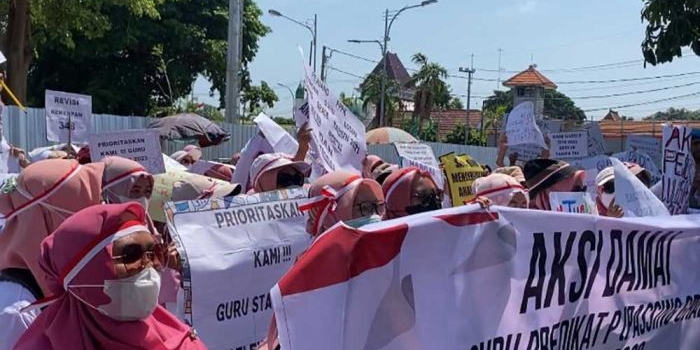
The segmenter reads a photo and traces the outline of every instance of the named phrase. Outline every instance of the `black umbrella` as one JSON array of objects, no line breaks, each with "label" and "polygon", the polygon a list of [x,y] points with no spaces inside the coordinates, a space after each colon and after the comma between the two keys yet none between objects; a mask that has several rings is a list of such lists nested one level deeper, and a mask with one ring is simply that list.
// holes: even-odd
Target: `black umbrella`
[{"label": "black umbrella", "polygon": [[157,119],[148,125],[148,129],[155,129],[159,130],[161,139],[176,140],[197,140],[201,148],[218,145],[230,139],[230,134],[213,122],[203,117],[193,113],[183,113]]}]

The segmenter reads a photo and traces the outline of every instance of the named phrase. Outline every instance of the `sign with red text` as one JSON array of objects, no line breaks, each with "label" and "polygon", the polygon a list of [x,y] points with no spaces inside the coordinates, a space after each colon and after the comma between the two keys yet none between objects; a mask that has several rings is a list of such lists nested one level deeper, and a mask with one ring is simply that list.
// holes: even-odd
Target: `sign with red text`
[{"label": "sign with red text", "polygon": [[663,148],[662,177],[662,200],[672,215],[686,214],[688,208],[690,197],[690,191],[694,180],[695,172],[695,162],[691,153],[691,149],[692,129],[684,126],[671,126],[665,125],[663,128],[663,135],[662,144]]}]

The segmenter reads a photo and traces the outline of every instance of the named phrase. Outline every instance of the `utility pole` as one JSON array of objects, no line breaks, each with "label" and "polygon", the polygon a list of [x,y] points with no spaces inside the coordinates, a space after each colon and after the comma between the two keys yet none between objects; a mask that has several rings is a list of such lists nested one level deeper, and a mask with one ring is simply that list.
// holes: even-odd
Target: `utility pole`
[{"label": "utility pole", "polygon": [[325,82],[327,77],[327,68],[328,60],[330,57],[330,55],[326,56],[326,51],[329,49],[324,45],[322,49],[322,54],[321,71],[320,75],[323,82]]},{"label": "utility pole", "polygon": [[502,68],[501,65],[501,59],[502,51],[503,51],[499,46],[498,51],[498,76],[496,89],[497,91],[500,87],[501,75]]},{"label": "utility pole", "polygon": [[387,47],[389,39],[389,11],[390,10],[386,9],[385,14],[385,27],[384,32],[382,49],[383,73],[381,79],[381,84],[380,91],[381,89],[380,104],[380,114],[379,127],[385,127],[385,102],[387,73]]},{"label": "utility pole", "polygon": [[229,12],[228,33],[226,75],[225,118],[226,122],[230,123],[232,130],[239,120],[240,74],[239,76],[240,67],[241,39],[240,33],[241,21],[241,0],[229,0]]},{"label": "utility pole", "polygon": [[[465,127],[465,145],[468,145],[468,135],[470,126],[469,123],[470,108],[471,102],[471,96],[472,76],[475,72],[475,69],[473,67],[473,53],[471,56],[471,68],[464,68],[460,67],[459,70],[460,72],[468,74],[467,97],[467,109]],[[482,131],[483,133],[483,128]]]}]

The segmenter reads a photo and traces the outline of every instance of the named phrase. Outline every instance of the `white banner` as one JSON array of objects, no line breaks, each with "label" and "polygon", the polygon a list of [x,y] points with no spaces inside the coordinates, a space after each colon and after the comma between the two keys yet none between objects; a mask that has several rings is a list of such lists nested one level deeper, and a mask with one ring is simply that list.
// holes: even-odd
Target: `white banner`
[{"label": "white banner", "polygon": [[432,167],[440,169],[439,168],[440,165],[430,145],[421,143],[393,143],[400,158],[406,158],[423,164]]},{"label": "white banner", "polygon": [[203,341],[211,350],[252,349],[267,336],[273,313],[269,290],[293,264],[297,258],[310,244],[311,238],[305,230],[307,216],[299,211],[298,206],[308,199],[303,198],[236,206],[227,206],[233,203],[227,200],[168,203],[166,210],[172,213],[168,221],[182,257],[185,262],[183,284],[185,295],[191,294],[191,304],[185,301],[185,318],[197,330]]},{"label": "white banner", "polygon": [[598,215],[597,207],[595,203],[588,192],[551,192],[549,194],[550,206],[552,211],[569,213]]},{"label": "white banner", "polygon": [[534,113],[534,103],[527,101],[519,104],[509,113],[506,124],[506,132],[509,145],[515,145],[532,144],[546,148],[543,136],[536,122],[536,119]]},{"label": "white banner", "polygon": [[337,227],[319,238],[271,291],[282,350],[326,349],[355,350],[443,349],[498,350],[590,349],[597,350],[649,350],[658,349],[695,350],[700,348],[700,278],[695,260],[700,247],[699,216],[680,216],[673,220],[649,218],[612,219],[593,216],[501,208],[489,214],[472,205],[401,219],[364,227],[361,233],[346,227]]},{"label": "white banner", "polygon": [[275,152],[288,154],[289,155],[295,155],[298,149],[298,142],[283,128],[268,116],[261,112],[253,121],[258,127],[273,148]]},{"label": "white banner", "polygon": [[662,200],[672,215],[678,215],[687,213],[690,197],[690,191],[694,181],[695,171],[695,163],[691,151],[691,138],[692,129],[684,126],[669,126],[665,125],[663,128],[663,156],[662,174]]},{"label": "white banner", "polygon": [[309,126],[312,130],[312,134],[317,146],[318,156],[327,171],[344,170],[359,173],[362,168],[362,163],[366,155],[365,128],[361,121],[355,116],[347,108],[329,88],[320,80],[314,74],[308,65],[304,65],[306,82],[306,93],[308,97],[309,117]]},{"label": "white banner", "polygon": [[586,126],[586,131],[588,135],[588,156],[602,155],[606,153],[607,149],[603,135],[598,122],[591,122]]},{"label": "white banner", "polygon": [[138,130],[127,130],[96,134],[91,134],[89,138],[90,153],[92,161],[96,162],[108,156],[117,156],[133,160],[139,163],[152,174],[158,174],[166,172],[161,150],[160,139],[158,130],[152,129],[140,129]]},{"label": "white banner", "polygon": [[588,147],[587,132],[583,131],[577,132],[553,133],[549,135],[551,146],[551,157],[554,159],[563,159],[582,158],[587,157]]},{"label": "white banner", "polygon": [[637,217],[652,216],[657,217],[670,215],[663,203],[635,176],[617,159],[611,158],[614,169],[615,204],[619,205],[623,209],[625,217]]},{"label": "white banner", "polygon": [[[536,159],[540,157],[544,147],[530,144],[530,145],[509,146],[508,153],[509,154],[516,152],[518,153],[518,160],[525,162],[529,160]],[[561,131],[562,121],[558,120],[547,120],[537,119],[537,125],[543,135],[548,135],[553,133],[557,133]]]},{"label": "white banner", "polygon": [[69,142],[69,132],[71,143],[84,143],[89,141],[89,136],[91,132],[92,106],[92,96],[49,90],[45,90],[45,106],[47,133],[47,140],[54,142]]},{"label": "white banner", "polygon": [[662,148],[660,139],[650,136],[633,134],[626,136],[626,150],[637,150],[641,151],[650,156],[656,166],[660,168],[662,161],[662,157],[661,152]]}]

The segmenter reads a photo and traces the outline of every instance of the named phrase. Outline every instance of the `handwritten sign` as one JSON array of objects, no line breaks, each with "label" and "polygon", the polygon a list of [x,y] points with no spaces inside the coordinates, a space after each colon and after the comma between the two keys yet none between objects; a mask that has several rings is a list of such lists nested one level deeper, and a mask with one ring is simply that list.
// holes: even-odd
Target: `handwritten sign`
[{"label": "handwritten sign", "polygon": [[551,192],[549,195],[551,210],[553,211],[569,213],[586,214],[598,215],[597,207],[588,192]]},{"label": "handwritten sign", "polygon": [[633,135],[627,135],[626,142],[626,150],[633,150],[641,151],[647,154],[653,161],[656,166],[659,167],[661,166],[662,158],[661,152],[662,148],[660,139],[649,136],[643,135],[631,134]]},{"label": "handwritten sign", "polygon": [[[544,148],[540,146],[532,144],[527,145],[518,145],[514,146],[510,145],[508,150],[508,154],[517,153],[518,155],[518,160],[522,161],[526,161],[539,158],[541,155]],[[548,135],[553,133],[557,133],[561,131],[562,122],[558,120],[549,120],[537,119],[537,125],[543,135]]]},{"label": "handwritten sign", "polygon": [[588,156],[602,155],[606,153],[606,149],[605,142],[603,135],[598,122],[592,122],[587,125],[586,130],[588,137]]},{"label": "handwritten sign", "polygon": [[536,122],[534,111],[534,103],[527,101],[519,104],[509,113],[506,125],[506,132],[508,139],[508,144],[512,145],[533,144],[542,147],[547,147],[544,141],[544,138]]},{"label": "handwritten sign", "polygon": [[396,149],[399,157],[413,160],[424,164],[432,167],[439,168],[439,164],[430,145],[421,143],[393,143]]},{"label": "handwritten sign", "polygon": [[153,129],[143,129],[139,130],[130,130],[90,135],[89,141],[91,158],[94,161],[98,161],[107,156],[118,156],[136,161],[152,174],[156,174],[165,173],[165,165],[162,156],[159,135],[158,131]]},{"label": "handwritten sign", "polygon": [[47,140],[54,142],[64,142],[81,143],[88,142],[91,129],[92,107],[92,100],[91,96],[49,90],[45,91],[45,106],[47,133]]},{"label": "handwritten sign", "polygon": [[298,142],[283,128],[268,116],[261,112],[253,121],[258,127],[273,148],[275,152],[295,155],[298,149]]},{"label": "handwritten sign", "polygon": [[550,134],[550,139],[552,152],[551,157],[555,159],[561,159],[582,158],[587,156],[588,149],[587,132],[583,131],[584,132],[578,132],[556,133]]},{"label": "handwritten sign", "polygon": [[453,152],[440,157],[441,163],[444,169],[453,206],[460,206],[474,198],[473,187],[472,187],[474,180],[487,175],[482,166],[467,155],[456,156]]},{"label": "handwritten sign", "polygon": [[691,187],[695,176],[695,163],[691,153],[691,135],[692,129],[684,126],[671,126],[665,125],[663,128],[663,157],[662,170],[663,174],[662,179],[662,201],[668,209],[672,216],[687,213],[689,203]]},{"label": "handwritten sign", "polygon": [[312,136],[316,143],[316,150],[324,168],[328,171],[343,170],[359,173],[362,168],[362,163],[366,154],[365,128],[361,121],[355,116],[348,109],[328,87],[321,80],[316,77],[309,66],[305,64],[305,79],[309,110],[309,126],[312,130]]},{"label": "handwritten sign", "polygon": [[615,204],[619,205],[623,210],[625,217],[665,216],[670,215],[663,203],[635,176],[618,159],[610,158],[614,168]]}]

